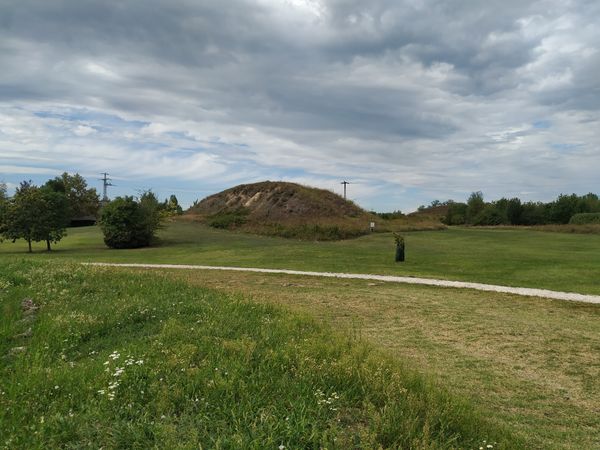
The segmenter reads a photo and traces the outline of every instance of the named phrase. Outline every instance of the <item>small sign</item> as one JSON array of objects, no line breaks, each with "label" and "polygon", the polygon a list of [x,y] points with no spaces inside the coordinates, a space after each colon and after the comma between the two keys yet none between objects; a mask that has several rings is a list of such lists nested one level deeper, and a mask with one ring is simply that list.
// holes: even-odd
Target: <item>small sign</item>
[{"label": "small sign", "polygon": [[373,231],[375,227],[375,222],[370,222],[370,230]]}]

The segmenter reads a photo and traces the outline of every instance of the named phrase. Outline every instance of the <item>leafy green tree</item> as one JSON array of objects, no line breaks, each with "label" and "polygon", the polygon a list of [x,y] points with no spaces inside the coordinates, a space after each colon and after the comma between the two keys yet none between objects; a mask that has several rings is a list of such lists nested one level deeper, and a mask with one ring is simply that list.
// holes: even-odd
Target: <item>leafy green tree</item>
[{"label": "leafy green tree", "polygon": [[518,225],[522,224],[523,205],[521,204],[521,200],[518,198],[513,198],[508,200],[506,208],[506,214],[508,221],[511,225]]},{"label": "leafy green tree", "polygon": [[70,206],[67,197],[62,193],[51,190],[47,188],[42,188],[39,192],[42,210],[40,211],[41,217],[34,231],[34,241],[45,241],[47,246],[47,251],[51,251],[51,243],[58,243],[66,234],[66,229],[70,221]]},{"label": "leafy green tree", "polygon": [[6,184],[0,181],[0,243],[3,237],[5,226],[7,207],[8,205],[7,188]]},{"label": "leafy green tree", "polygon": [[140,197],[139,202],[140,206],[144,212],[146,219],[146,226],[154,231],[158,230],[161,226],[162,215],[161,214],[161,206],[156,195],[150,190],[149,190],[142,193]]},{"label": "leafy green tree", "polygon": [[578,207],[580,198],[575,194],[568,195],[562,194],[554,201],[550,205],[550,218],[553,223],[563,224],[567,224],[572,216],[577,213],[584,212],[589,212],[587,211],[580,211]]},{"label": "leafy green tree", "polygon": [[59,242],[65,234],[68,218],[68,201],[63,194],[44,188],[40,188],[28,182],[22,182],[11,199],[7,201],[3,208],[2,233],[5,238],[15,240],[22,238],[28,242],[28,251],[32,253],[32,242],[46,241],[48,251],[51,251],[51,243]]},{"label": "leafy green tree", "polygon": [[54,191],[63,193],[67,197],[70,210],[71,219],[89,216],[97,216],[100,206],[100,198],[95,188],[88,188],[85,180],[80,174],[71,175],[65,172],[59,177],[47,181],[45,186]]},{"label": "leafy green tree", "polygon": [[169,217],[183,214],[183,210],[179,204],[176,195],[170,195],[170,197],[163,202],[159,204],[160,213],[162,217]]},{"label": "leafy green tree", "polygon": [[577,208],[579,213],[593,213],[600,212],[600,200],[597,195],[592,193],[587,194],[579,198],[578,206]]},{"label": "leafy green tree", "polygon": [[467,209],[466,218],[468,223],[473,223],[477,215],[482,212],[485,207],[485,203],[483,197],[483,193],[480,191],[471,193],[469,197],[467,203]]},{"label": "leafy green tree", "polygon": [[28,251],[32,253],[32,243],[35,237],[35,230],[38,224],[39,216],[39,212],[41,208],[40,199],[38,194],[39,188],[35,187],[29,182],[22,182],[16,190],[15,194],[10,200],[6,206],[5,216],[3,230],[3,234],[5,238],[10,239],[14,242],[18,239],[22,238],[26,240],[28,244]]},{"label": "leafy green tree", "polygon": [[181,206],[179,205],[177,197],[173,194],[172,194],[169,199],[167,203],[167,211],[172,215],[179,215],[183,214],[183,210]]},{"label": "leafy green tree", "polygon": [[486,205],[482,211],[481,211],[473,218],[471,223],[474,225],[485,226],[489,226],[500,225],[506,222],[506,217],[502,209],[502,204],[498,207],[495,203],[491,203]]},{"label": "leafy green tree", "polygon": [[160,225],[160,216],[156,196],[149,191],[141,196],[138,202],[132,196],[118,197],[107,204],[102,210],[100,221],[100,226],[103,232],[105,244],[112,248],[138,248],[150,245]]},{"label": "leafy green tree", "polygon": [[466,223],[468,205],[464,203],[454,202],[448,202],[448,210],[446,215],[444,219],[444,223],[448,225],[462,225]]}]

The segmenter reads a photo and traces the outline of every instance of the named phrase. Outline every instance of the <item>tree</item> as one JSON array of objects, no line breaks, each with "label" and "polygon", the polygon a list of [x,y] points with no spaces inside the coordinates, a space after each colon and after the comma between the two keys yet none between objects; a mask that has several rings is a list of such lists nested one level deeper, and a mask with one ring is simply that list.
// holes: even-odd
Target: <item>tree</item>
[{"label": "tree", "polygon": [[183,214],[183,210],[181,206],[179,205],[177,197],[173,194],[172,194],[169,199],[166,206],[166,209],[170,215],[179,215]]},{"label": "tree", "polygon": [[518,198],[513,198],[508,200],[506,210],[506,215],[510,224],[513,225],[518,225],[522,224],[523,205],[521,204],[521,200]]},{"label": "tree", "polygon": [[70,175],[66,172],[59,177],[47,181],[44,186],[56,192],[61,192],[67,197],[70,210],[70,215],[71,219],[80,218],[88,216],[97,216],[100,205],[100,198],[94,188],[88,188],[85,180],[80,174]]},{"label": "tree", "polygon": [[5,235],[8,205],[7,189],[6,184],[2,182],[0,185],[0,241],[1,243]]},{"label": "tree", "polygon": [[160,224],[160,216],[158,210],[158,202],[155,195],[150,192],[146,192],[141,197],[139,202],[130,196],[116,198],[103,207],[99,225],[103,231],[105,244],[112,248],[137,248],[150,245]]},{"label": "tree", "polygon": [[467,202],[467,222],[472,223],[477,215],[482,212],[485,207],[485,203],[483,199],[483,195],[482,191],[472,192]]},{"label": "tree", "polygon": [[586,211],[580,211],[578,208],[580,198],[575,194],[568,195],[562,194],[555,201],[550,204],[550,218],[553,223],[567,224],[573,215],[580,212],[588,212]]},{"label": "tree", "polygon": [[35,186],[29,182],[22,182],[16,191],[14,197],[5,203],[2,223],[2,233],[5,238],[15,241],[21,238],[26,240],[28,244],[28,251],[32,253],[32,242],[46,241],[48,251],[51,251],[51,243],[60,241],[65,234],[68,218],[68,203],[66,198],[63,194]]},{"label": "tree", "polygon": [[150,190],[149,190],[142,193],[139,200],[140,207],[143,211],[145,217],[146,223],[146,227],[153,230],[153,233],[160,228],[162,218],[160,209],[160,204],[156,195]]},{"label": "tree", "polygon": [[6,206],[3,230],[3,234],[5,238],[15,241],[21,238],[25,239],[28,244],[28,251],[32,253],[32,242],[34,238],[34,231],[36,227],[41,207],[39,203],[38,188],[34,186],[29,182],[23,181],[16,190],[14,197],[10,200]]},{"label": "tree", "polygon": [[62,193],[53,191],[47,188],[42,188],[39,193],[42,204],[41,218],[34,232],[34,240],[39,241],[45,241],[47,245],[47,251],[51,251],[51,243],[58,243],[66,233],[66,228],[70,221],[70,207],[67,197]]},{"label": "tree", "polygon": [[472,220],[471,223],[474,225],[483,226],[487,226],[500,225],[506,222],[506,217],[503,213],[502,206],[498,207],[495,203],[490,203],[485,206],[483,210],[478,213]]},{"label": "tree", "polygon": [[444,219],[444,223],[448,225],[462,225],[466,223],[467,211],[468,207],[466,203],[450,202],[448,205],[448,210],[446,215]]},{"label": "tree", "polygon": [[589,193],[579,198],[581,199],[579,201],[578,209],[580,213],[593,213],[600,212],[600,200],[596,194],[592,193]]},{"label": "tree", "polygon": [[544,205],[540,203],[530,202],[526,202],[522,204],[522,210],[520,218],[521,223],[519,224],[530,226],[530,225],[545,224],[546,222],[544,212]]}]

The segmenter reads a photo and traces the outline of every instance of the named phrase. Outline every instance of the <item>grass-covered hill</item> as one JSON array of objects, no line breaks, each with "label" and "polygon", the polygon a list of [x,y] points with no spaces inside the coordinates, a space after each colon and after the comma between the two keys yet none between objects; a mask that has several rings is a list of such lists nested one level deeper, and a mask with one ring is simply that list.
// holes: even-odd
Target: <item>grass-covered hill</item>
[{"label": "grass-covered hill", "polygon": [[[364,210],[355,204],[330,191],[288,182],[277,182],[265,181],[257,183],[240,185],[205,198],[187,211],[186,218],[200,220],[215,228],[234,229],[259,234],[305,239],[334,240],[356,237],[369,233],[369,222],[378,222],[377,231],[388,231],[393,228],[402,229],[400,222],[393,224],[388,220],[384,225],[380,218]],[[437,223],[432,228],[438,228],[442,225]]]}]

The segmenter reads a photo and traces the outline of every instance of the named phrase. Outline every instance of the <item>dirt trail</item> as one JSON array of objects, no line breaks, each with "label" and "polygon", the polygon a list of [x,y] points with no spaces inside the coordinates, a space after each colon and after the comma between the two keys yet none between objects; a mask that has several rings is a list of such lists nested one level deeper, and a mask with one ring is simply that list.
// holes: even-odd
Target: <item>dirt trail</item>
[{"label": "dirt trail", "polygon": [[83,265],[114,267],[146,268],[153,269],[157,268],[195,270],[214,270],[282,274],[323,277],[353,279],[374,280],[378,281],[446,287],[474,289],[484,291],[507,293],[519,295],[589,303],[600,304],[600,296],[547,290],[543,289],[504,286],[467,282],[411,277],[368,274],[340,273],[303,271],[291,270],[235,267],[192,265],[157,264],[115,263],[89,262]]}]

